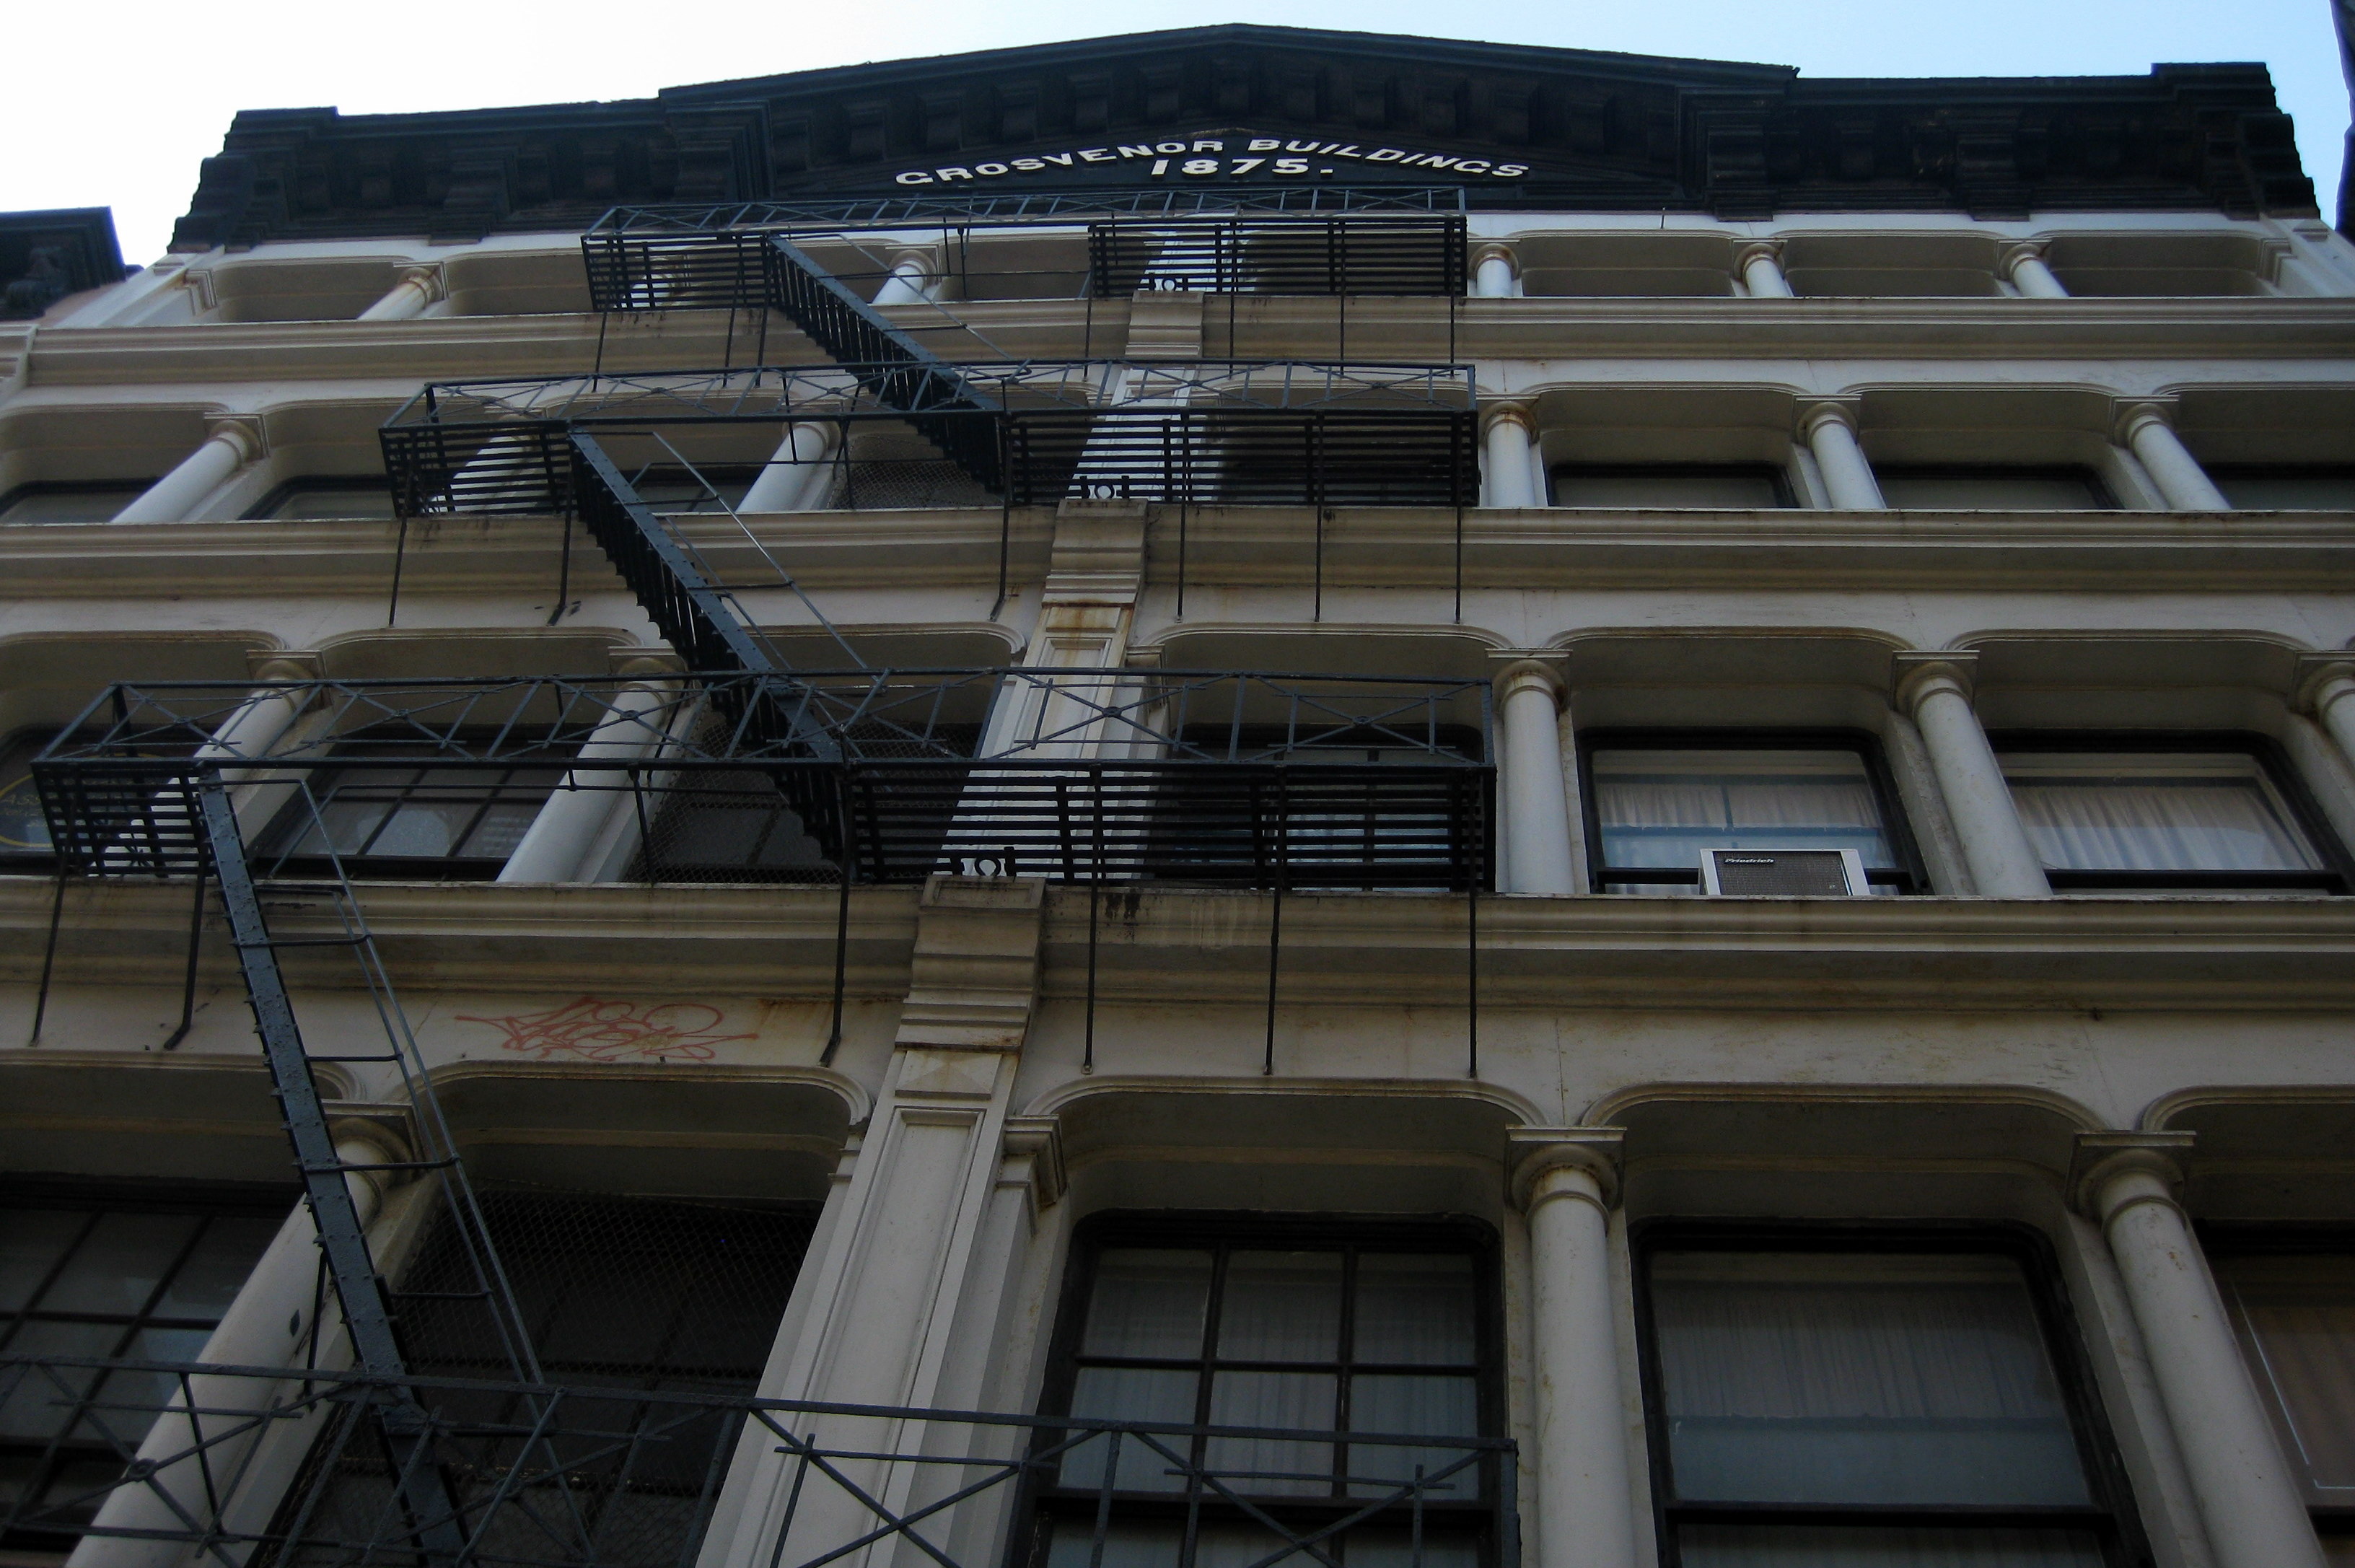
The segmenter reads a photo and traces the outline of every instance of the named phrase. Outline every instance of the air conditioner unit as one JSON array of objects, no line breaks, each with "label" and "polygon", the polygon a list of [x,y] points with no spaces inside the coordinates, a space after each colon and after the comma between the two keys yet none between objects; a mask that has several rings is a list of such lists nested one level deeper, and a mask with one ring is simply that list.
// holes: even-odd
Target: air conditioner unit
[{"label": "air conditioner unit", "polygon": [[1702,854],[1700,869],[1704,891],[1710,895],[1758,895],[1817,897],[1869,896],[1870,891],[1859,852],[1852,849],[1751,850],[1747,849],[1708,849]]}]

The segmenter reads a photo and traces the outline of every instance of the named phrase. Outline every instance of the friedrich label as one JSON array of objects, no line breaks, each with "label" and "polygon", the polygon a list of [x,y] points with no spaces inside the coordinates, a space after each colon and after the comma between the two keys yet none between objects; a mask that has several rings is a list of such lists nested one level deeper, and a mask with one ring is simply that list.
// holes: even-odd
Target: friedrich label
[{"label": "friedrich label", "polygon": [[1187,139],[1103,146],[901,172],[894,177],[902,187],[975,182],[1056,169],[1079,169],[1096,165],[1143,163],[1146,177],[1164,179],[1242,178],[1258,173],[1283,178],[1312,179],[1333,176],[1342,172],[1341,160],[1382,169],[1513,179],[1529,172],[1525,164],[1367,144],[1261,137],[1244,138],[1200,136]]}]

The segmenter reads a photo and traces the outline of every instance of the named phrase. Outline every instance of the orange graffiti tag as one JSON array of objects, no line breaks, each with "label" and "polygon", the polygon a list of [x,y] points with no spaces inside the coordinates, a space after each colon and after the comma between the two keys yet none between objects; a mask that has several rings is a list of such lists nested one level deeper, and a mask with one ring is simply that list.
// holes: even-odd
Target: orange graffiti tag
[{"label": "orange graffiti tag", "polygon": [[672,1003],[643,1006],[587,997],[545,1012],[494,1018],[458,1015],[459,1021],[483,1022],[505,1031],[504,1050],[535,1053],[543,1061],[565,1057],[597,1062],[680,1057],[696,1061],[711,1060],[714,1045],[754,1038],[751,1033],[724,1034],[712,1032],[724,1018],[721,1009],[700,1003]]}]

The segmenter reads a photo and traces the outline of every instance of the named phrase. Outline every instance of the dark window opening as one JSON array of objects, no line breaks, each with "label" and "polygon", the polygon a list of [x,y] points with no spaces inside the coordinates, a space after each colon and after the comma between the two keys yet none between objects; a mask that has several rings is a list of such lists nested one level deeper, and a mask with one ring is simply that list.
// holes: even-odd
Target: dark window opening
[{"label": "dark window opening", "polygon": [[2332,1562],[2355,1554],[2355,1237],[2340,1232],[2251,1230],[2213,1232],[2203,1237],[2210,1263],[2250,1371]]},{"label": "dark window opening", "polygon": [[1893,509],[1966,510],[2072,510],[2116,509],[2118,503],[2094,471],[2078,466],[1950,465],[1875,464],[1873,473],[1886,504]]},{"label": "dark window opening", "polygon": [[[1470,1225],[1329,1221],[1107,1221],[1084,1232],[1071,1271],[1045,1409],[1075,1416],[1333,1434],[1334,1440],[1167,1436],[1162,1441],[1289,1531],[1317,1528],[1464,1457],[1443,1440],[1483,1437],[1500,1426],[1493,1251]],[[1280,1550],[1281,1539],[1238,1504],[1139,1443],[1124,1444],[1114,1473],[1102,1562],[1108,1568],[1236,1568]],[[1032,1541],[1014,1557],[1039,1568],[1089,1568],[1110,1449],[1103,1436],[1076,1445],[1033,1493]],[[1476,1568],[1496,1558],[1494,1463],[1483,1459],[1433,1485],[1423,1503],[1423,1563],[1429,1568]],[[1406,1568],[1412,1545],[1403,1508],[1392,1508],[1324,1546],[1349,1568]],[[1434,1438],[1432,1447],[1350,1445],[1351,1431]]]},{"label": "dark window opening", "polygon": [[1756,509],[1788,508],[1799,504],[1786,470],[1770,464],[1564,464],[1550,470],[1551,496],[1548,505],[1564,507]]},{"label": "dark window opening", "polygon": [[1740,1234],[1664,1227],[1643,1239],[1638,1293],[1656,1496],[1665,1568],[1809,1568],[1825,1562],[1953,1563],[1977,1568],[2124,1568],[2147,1560],[2048,1260],[2025,1240],[1998,1235]]},{"label": "dark window opening", "polygon": [[2259,735],[2202,734],[2126,736],[2094,734],[2010,734],[1992,737],[2022,824],[2056,891],[2093,890],[2347,891],[2350,869],[2346,855],[2271,741]]},{"label": "dark window opening", "polygon": [[1581,750],[1582,792],[1592,885],[1598,892],[1681,893],[1700,888],[1702,858],[1709,850],[1856,850],[1875,893],[1907,894],[1926,891],[1927,881],[1876,741],[1868,735],[1838,731],[1596,731],[1584,735]]},{"label": "dark window opening", "polygon": [[2255,510],[2355,510],[2355,464],[2210,464],[2205,471],[2234,508]]},{"label": "dark window opening", "polygon": [[243,520],[389,520],[396,515],[389,481],[383,476],[304,475],[278,485],[245,514]]},{"label": "dark window opening", "polygon": [[155,482],[151,479],[107,482],[37,482],[20,485],[0,496],[0,524],[45,524],[108,522]]},{"label": "dark window opening", "polygon": [[[0,1196],[0,1355],[80,1357],[157,1360],[195,1360],[296,1200],[292,1193],[245,1189],[204,1195],[180,1185],[172,1198],[125,1191],[91,1194],[16,1186]],[[85,1521],[123,1467],[114,1443],[92,1427],[44,1379],[30,1379],[0,1413],[0,1465],[9,1494],[29,1513]],[[55,1369],[76,1398],[122,1407],[108,1417],[112,1432],[136,1445],[135,1411],[160,1406],[174,1392],[168,1374],[93,1371]],[[64,1552],[76,1543],[63,1532],[27,1531],[0,1538],[0,1549]]]}]

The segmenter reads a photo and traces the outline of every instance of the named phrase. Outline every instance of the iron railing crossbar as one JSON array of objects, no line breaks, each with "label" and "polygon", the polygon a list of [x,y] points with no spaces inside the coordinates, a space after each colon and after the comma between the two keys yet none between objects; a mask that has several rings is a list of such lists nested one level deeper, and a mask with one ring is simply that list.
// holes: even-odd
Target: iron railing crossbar
[{"label": "iron railing crossbar", "polygon": [[1011,194],[977,192],[936,196],[900,193],[767,201],[623,206],[611,208],[584,232],[589,235],[692,235],[745,229],[796,229],[805,225],[852,226],[868,230],[938,229],[944,224],[980,223],[1066,227],[1091,215],[1166,217],[1251,212],[1455,212],[1467,207],[1465,187],[1396,185],[1225,187]]}]

